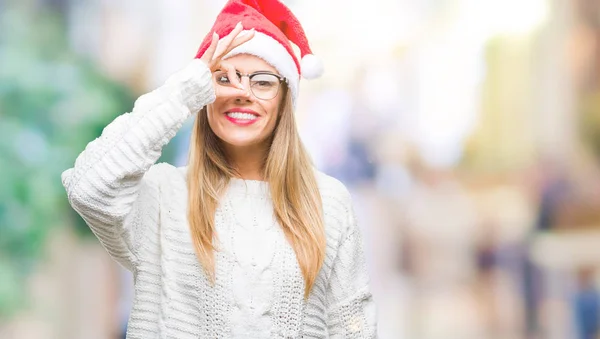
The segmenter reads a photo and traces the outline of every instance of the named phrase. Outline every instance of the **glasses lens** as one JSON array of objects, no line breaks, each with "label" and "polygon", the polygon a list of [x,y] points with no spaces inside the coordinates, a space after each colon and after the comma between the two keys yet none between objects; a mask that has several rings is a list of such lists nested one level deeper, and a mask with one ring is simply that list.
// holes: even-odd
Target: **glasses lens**
[{"label": "glasses lens", "polygon": [[259,73],[253,75],[250,80],[250,84],[253,94],[258,98],[265,100],[269,100],[277,96],[280,84],[279,78],[276,75]]}]

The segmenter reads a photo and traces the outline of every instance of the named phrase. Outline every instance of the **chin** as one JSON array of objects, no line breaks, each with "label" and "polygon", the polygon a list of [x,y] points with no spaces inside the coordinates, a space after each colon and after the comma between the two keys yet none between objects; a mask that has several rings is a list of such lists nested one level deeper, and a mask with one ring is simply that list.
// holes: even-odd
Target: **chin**
[{"label": "chin", "polygon": [[252,136],[240,136],[234,137],[228,136],[230,137],[221,138],[221,139],[224,143],[234,147],[250,147],[259,145],[265,142],[265,139]]}]

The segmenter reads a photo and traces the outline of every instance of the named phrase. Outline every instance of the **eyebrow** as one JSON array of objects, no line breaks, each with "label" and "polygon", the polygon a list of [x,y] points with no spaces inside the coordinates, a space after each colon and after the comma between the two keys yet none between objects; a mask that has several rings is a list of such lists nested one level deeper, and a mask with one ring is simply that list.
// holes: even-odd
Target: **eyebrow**
[{"label": "eyebrow", "polygon": [[[287,82],[287,78],[284,76],[280,74],[275,71],[265,70],[258,70],[250,73],[246,73],[236,69],[235,72],[244,75],[252,75],[258,73],[266,73],[274,75],[280,78],[281,79],[285,79]],[[227,73],[227,71],[222,69],[217,69],[216,72],[222,72]]]}]

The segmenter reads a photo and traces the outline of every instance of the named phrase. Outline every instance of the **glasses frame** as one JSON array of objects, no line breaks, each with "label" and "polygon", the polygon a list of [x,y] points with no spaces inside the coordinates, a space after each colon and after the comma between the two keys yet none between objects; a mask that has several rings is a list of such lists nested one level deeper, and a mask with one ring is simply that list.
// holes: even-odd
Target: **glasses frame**
[{"label": "glasses frame", "polygon": [[[281,84],[284,83],[288,86],[288,80],[286,77],[267,71],[259,71],[252,73],[243,73],[236,71],[236,75],[237,75],[240,83],[243,77],[248,77],[250,84],[250,90],[255,97],[262,100],[271,100],[277,96],[281,87]],[[251,83],[252,78],[257,75],[270,75],[276,77],[279,81],[279,85],[276,92],[273,97],[267,99],[261,98],[254,93]],[[219,69],[213,73],[223,72],[227,75],[227,71]],[[225,85],[219,84],[223,87]]]}]

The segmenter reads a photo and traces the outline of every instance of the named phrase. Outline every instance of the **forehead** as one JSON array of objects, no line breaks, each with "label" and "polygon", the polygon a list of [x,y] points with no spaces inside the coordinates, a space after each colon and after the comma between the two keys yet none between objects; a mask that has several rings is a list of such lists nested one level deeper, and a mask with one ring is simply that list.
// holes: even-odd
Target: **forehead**
[{"label": "forehead", "polygon": [[247,54],[239,54],[234,56],[227,58],[227,62],[234,66],[237,71],[244,73],[251,73],[259,71],[268,71],[276,74],[280,74],[274,67],[261,58],[253,55]]}]

